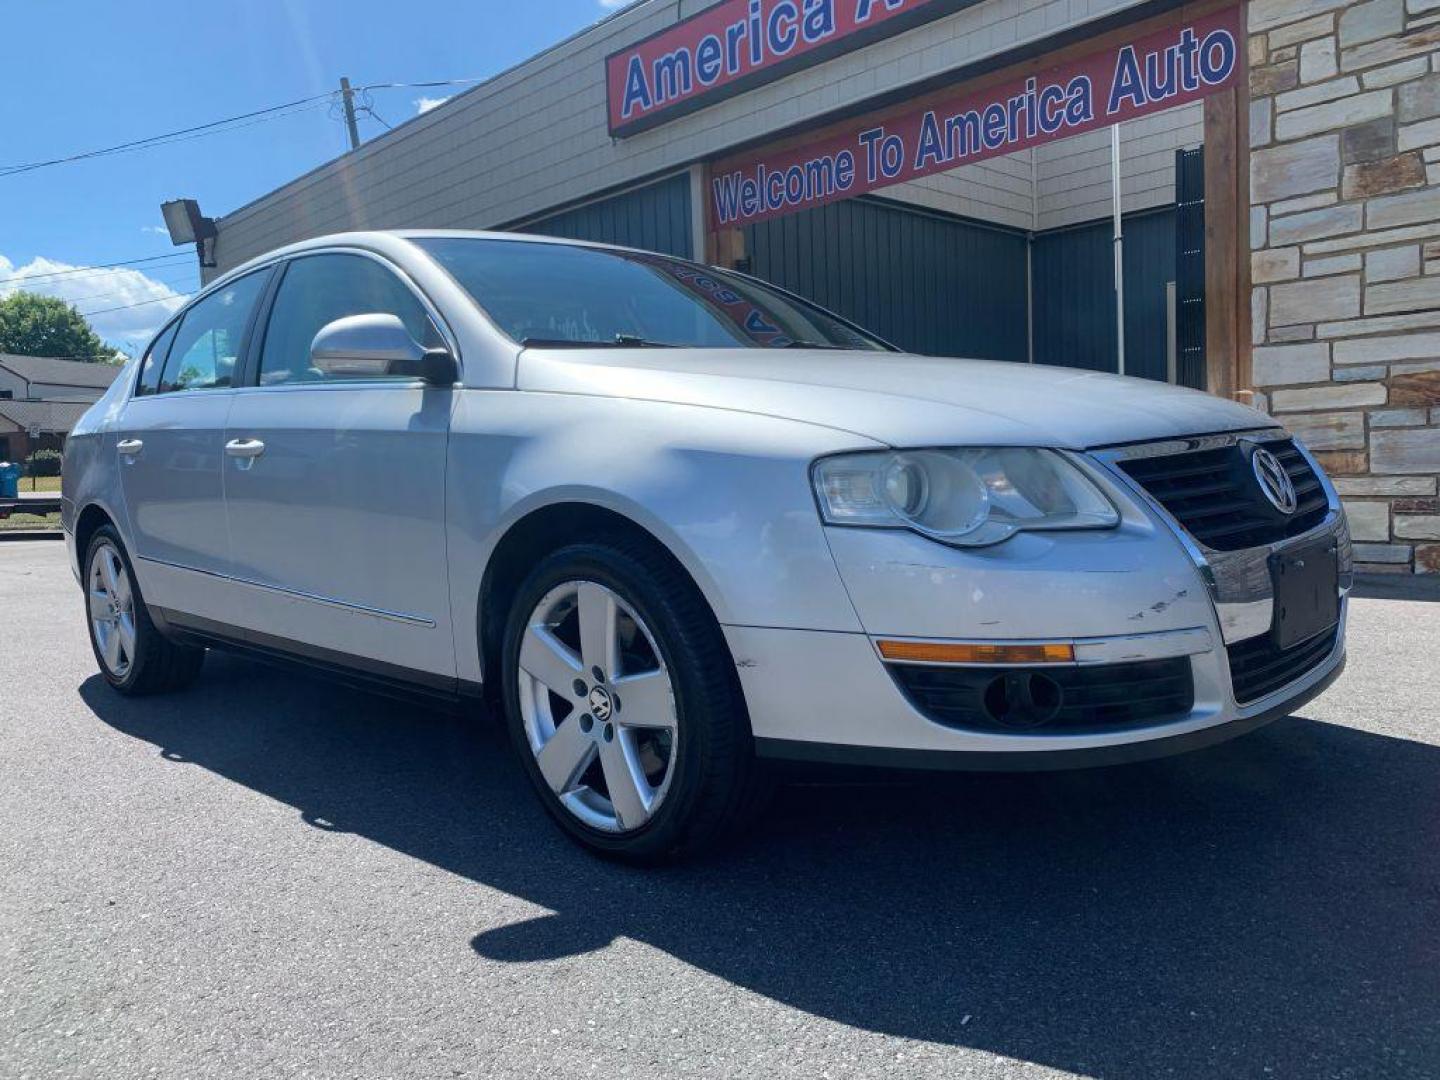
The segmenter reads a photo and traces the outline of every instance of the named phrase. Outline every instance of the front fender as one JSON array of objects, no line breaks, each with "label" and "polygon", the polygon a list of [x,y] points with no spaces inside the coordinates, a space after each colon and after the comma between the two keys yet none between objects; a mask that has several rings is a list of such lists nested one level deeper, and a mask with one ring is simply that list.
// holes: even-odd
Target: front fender
[{"label": "front fender", "polygon": [[722,624],[859,632],[860,626],[834,562],[810,491],[809,464],[817,455],[876,446],[854,434],[797,422],[719,409],[663,403],[530,392],[469,390],[461,392],[453,420],[447,486],[450,574],[457,652],[463,678],[479,680],[478,593],[485,566],[507,530],[537,509],[564,503],[586,503],[618,513],[652,534],[687,569]]}]

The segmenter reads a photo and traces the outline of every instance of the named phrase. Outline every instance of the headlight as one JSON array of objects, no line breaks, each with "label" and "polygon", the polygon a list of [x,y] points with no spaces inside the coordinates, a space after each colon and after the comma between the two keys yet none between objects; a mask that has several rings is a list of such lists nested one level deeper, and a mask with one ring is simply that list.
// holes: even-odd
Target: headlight
[{"label": "headlight", "polygon": [[1055,451],[1029,448],[958,448],[926,450],[865,452],[822,458],[813,465],[813,481],[823,520],[836,525],[907,528],[946,543],[963,546],[996,544],[1019,531],[1109,528],[1119,523],[1118,513],[1102,492],[1076,467]]}]

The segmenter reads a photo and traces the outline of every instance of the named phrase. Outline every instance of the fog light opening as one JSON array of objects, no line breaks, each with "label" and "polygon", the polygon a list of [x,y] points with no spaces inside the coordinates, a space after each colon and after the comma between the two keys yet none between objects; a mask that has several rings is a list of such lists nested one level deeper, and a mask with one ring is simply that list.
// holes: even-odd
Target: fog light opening
[{"label": "fog light opening", "polygon": [[983,702],[986,713],[995,723],[1014,728],[1035,728],[1054,720],[1063,705],[1064,691],[1053,679],[1042,673],[1030,671],[1011,671],[998,676],[991,681],[984,691]]}]

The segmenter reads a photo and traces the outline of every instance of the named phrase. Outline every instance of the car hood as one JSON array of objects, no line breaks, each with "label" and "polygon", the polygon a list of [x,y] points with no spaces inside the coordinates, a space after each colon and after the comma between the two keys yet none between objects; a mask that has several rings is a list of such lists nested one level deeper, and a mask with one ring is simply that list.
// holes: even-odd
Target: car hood
[{"label": "car hood", "polygon": [[1133,378],[1054,366],[857,351],[738,349],[531,349],[521,351],[516,384],[522,390],[589,394],[700,405],[787,418],[849,431],[896,447],[954,443],[1051,446],[1078,449],[1123,442],[1269,426],[1274,422],[1256,410],[1200,392]]}]

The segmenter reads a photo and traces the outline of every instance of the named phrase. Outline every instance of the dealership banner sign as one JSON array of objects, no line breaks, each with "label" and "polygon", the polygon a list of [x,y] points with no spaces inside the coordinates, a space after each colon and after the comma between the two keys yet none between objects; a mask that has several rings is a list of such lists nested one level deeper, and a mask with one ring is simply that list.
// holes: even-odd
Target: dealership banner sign
[{"label": "dealership banner sign", "polygon": [[630,135],[844,52],[972,5],[980,0],[726,0],[606,58],[609,129],[612,135]]},{"label": "dealership banner sign", "polygon": [[714,228],[738,227],[1107,126],[1192,101],[1234,85],[1238,80],[1243,35],[1238,7],[1171,24],[1172,26],[1034,74],[1015,78],[919,106],[857,122],[847,131],[782,151],[759,151],[718,162],[711,169],[711,221]]}]

